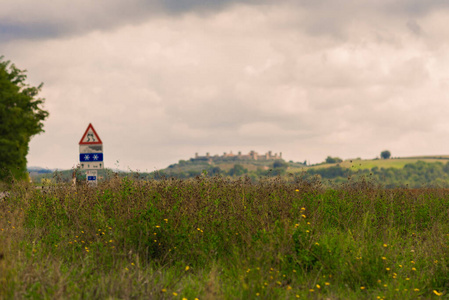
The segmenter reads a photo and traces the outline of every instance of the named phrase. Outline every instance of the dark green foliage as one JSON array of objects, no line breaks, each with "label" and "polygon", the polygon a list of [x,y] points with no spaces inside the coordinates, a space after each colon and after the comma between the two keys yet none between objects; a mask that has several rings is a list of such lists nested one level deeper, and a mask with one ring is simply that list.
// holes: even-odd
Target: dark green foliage
[{"label": "dark green foliage", "polygon": [[384,159],[388,159],[392,156],[391,155],[390,151],[386,150],[384,151],[382,151],[381,154],[381,158]]},{"label": "dark green foliage", "polygon": [[42,84],[37,87],[32,87],[25,83],[26,78],[25,71],[20,70],[8,61],[3,61],[0,55],[0,158],[0,181],[5,179],[9,176],[19,179],[26,178],[26,156],[28,153],[28,145],[31,137],[44,131],[42,121],[48,117],[48,113],[41,108],[45,99],[37,98],[38,93],[42,86]]},{"label": "dark green foliage", "polygon": [[334,157],[328,156],[325,161],[327,163],[339,163],[343,161],[342,159],[338,157]]},{"label": "dark green foliage", "polygon": [[234,167],[229,170],[228,174],[231,176],[240,176],[245,174],[249,171],[243,167],[243,166],[239,164],[235,164]]}]

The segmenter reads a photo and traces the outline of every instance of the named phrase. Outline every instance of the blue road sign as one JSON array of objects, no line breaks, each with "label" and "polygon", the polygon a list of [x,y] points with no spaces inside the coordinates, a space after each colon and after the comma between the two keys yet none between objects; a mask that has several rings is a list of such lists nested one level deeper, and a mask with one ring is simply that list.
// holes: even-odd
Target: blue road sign
[{"label": "blue road sign", "polygon": [[90,181],[96,181],[96,176],[88,176],[87,180]]},{"label": "blue road sign", "polygon": [[80,162],[102,162],[103,160],[103,153],[80,153]]}]

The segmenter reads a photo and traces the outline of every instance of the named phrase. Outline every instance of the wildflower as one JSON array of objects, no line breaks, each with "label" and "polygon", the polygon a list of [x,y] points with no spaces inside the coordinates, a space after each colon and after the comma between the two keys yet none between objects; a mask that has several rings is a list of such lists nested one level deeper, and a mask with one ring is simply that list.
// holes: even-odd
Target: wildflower
[{"label": "wildflower", "polygon": [[185,267],[185,271],[188,271],[190,268],[191,267],[187,266]]},{"label": "wildflower", "polygon": [[301,216],[304,218],[306,218],[306,215],[302,214]]},{"label": "wildflower", "polygon": [[444,293],[440,292],[442,293],[437,292],[439,291],[433,290],[433,293],[438,296],[440,296]]},{"label": "wildflower", "polygon": [[176,296],[179,295],[175,292],[171,293],[174,295],[172,296]]},{"label": "wildflower", "polygon": [[287,287],[287,290],[291,290],[292,288],[289,284]]},{"label": "wildflower", "polygon": [[315,245],[319,246],[319,243],[317,242],[316,241]]},{"label": "wildflower", "polygon": [[165,293],[166,291],[165,287],[164,289],[160,290]]},{"label": "wildflower", "polygon": [[386,257],[382,257],[382,260],[386,260]]},{"label": "wildflower", "polygon": [[297,192],[299,192],[299,189],[294,190]]},{"label": "wildflower", "polygon": [[157,228],[160,228],[160,226],[158,225],[154,226]]},{"label": "wildflower", "polygon": [[325,282],[325,285],[328,286],[331,284],[329,282]]},{"label": "wildflower", "polygon": [[307,225],[310,225],[310,222],[307,222]]},{"label": "wildflower", "polygon": [[390,271],[390,268],[386,268],[387,271]]},{"label": "wildflower", "polygon": [[81,233],[84,233],[84,231],[81,231]]},{"label": "wildflower", "polygon": [[256,296],[259,296],[261,294],[257,293],[256,292]]},{"label": "wildflower", "polygon": [[306,210],[304,206],[303,208],[302,206],[301,211],[305,211]]},{"label": "wildflower", "polygon": [[295,228],[299,227],[299,224],[295,224]]},{"label": "wildflower", "polygon": [[416,267],[415,269],[413,266],[412,271],[416,271]]},{"label": "wildflower", "polygon": [[314,292],[314,289],[309,289],[309,292]]},{"label": "wildflower", "polygon": [[387,244],[383,244],[383,247],[388,247],[388,245]]},{"label": "wildflower", "polygon": [[135,265],[132,261],[131,265],[134,266]]},{"label": "wildflower", "polygon": [[406,278],[407,281],[411,279],[410,278]]},{"label": "wildflower", "polygon": [[189,300],[187,298],[183,297],[182,300]]},{"label": "wildflower", "polygon": [[321,287],[318,283],[316,286],[319,290]]},{"label": "wildflower", "polygon": [[293,270],[294,273],[296,273],[296,270]]},{"label": "wildflower", "polygon": [[168,219],[164,219],[165,222],[168,222]]},{"label": "wildflower", "polygon": [[402,265],[399,265],[400,268],[402,268]]},{"label": "wildflower", "polygon": [[361,286],[360,289],[363,290],[366,288],[363,286]]},{"label": "wildflower", "polygon": [[410,262],[413,264],[415,264],[415,262],[413,261]]},{"label": "wildflower", "polygon": [[414,291],[416,292],[421,291],[417,288],[415,288]]}]

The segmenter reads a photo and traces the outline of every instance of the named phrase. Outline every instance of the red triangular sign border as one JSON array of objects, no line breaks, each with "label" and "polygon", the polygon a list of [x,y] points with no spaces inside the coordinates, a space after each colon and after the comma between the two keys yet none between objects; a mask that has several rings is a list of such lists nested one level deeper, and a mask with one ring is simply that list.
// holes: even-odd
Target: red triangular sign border
[{"label": "red triangular sign border", "polygon": [[[79,143],[80,145],[93,144],[102,144],[102,142],[99,136],[95,130],[91,123],[89,123],[89,124]],[[84,138],[85,138],[90,128],[93,132],[97,138],[98,141],[96,142],[83,142]]]}]

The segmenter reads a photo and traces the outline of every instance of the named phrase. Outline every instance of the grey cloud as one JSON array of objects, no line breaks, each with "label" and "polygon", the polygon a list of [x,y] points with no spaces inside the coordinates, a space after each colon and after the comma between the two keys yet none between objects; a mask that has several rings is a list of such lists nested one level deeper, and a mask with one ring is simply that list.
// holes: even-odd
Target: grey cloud
[{"label": "grey cloud", "polygon": [[407,28],[414,34],[418,36],[421,34],[422,30],[420,25],[414,20],[409,20],[406,24]]}]

